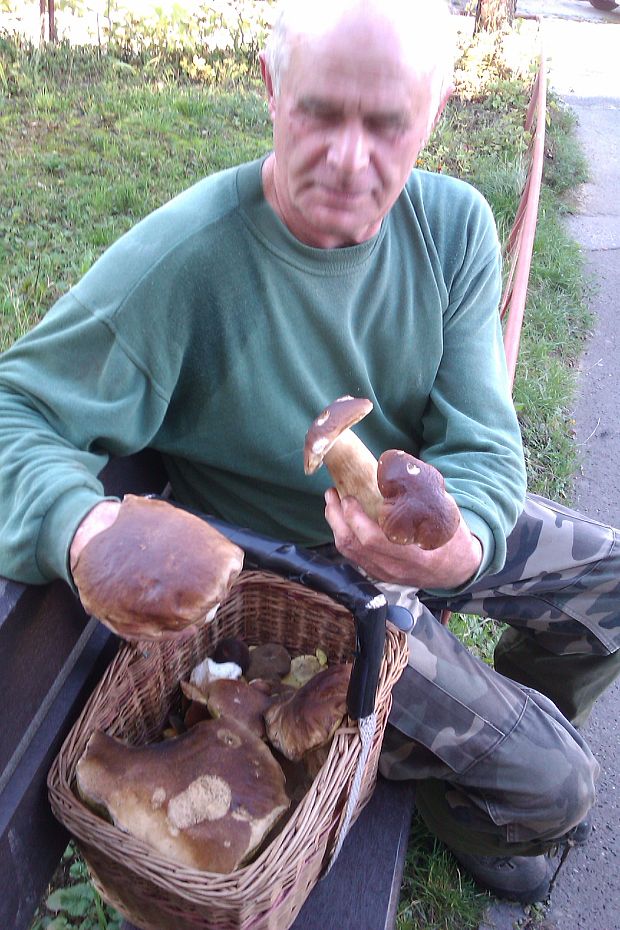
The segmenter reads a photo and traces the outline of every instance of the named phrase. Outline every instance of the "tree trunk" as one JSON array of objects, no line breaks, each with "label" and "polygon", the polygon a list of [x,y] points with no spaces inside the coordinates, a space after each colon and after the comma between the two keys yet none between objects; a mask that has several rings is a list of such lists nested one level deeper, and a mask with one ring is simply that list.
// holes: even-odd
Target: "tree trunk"
[{"label": "tree trunk", "polygon": [[516,11],[516,0],[477,0],[474,33],[481,31],[498,31],[507,25],[511,25]]},{"label": "tree trunk", "polygon": [[45,25],[46,13],[46,0],[39,0],[40,30],[40,44],[43,45],[45,41],[46,37],[46,29]]},{"label": "tree trunk", "polygon": [[57,39],[55,21],[55,0],[48,0],[48,11],[49,33],[49,42],[55,43]]},{"label": "tree trunk", "polygon": [[[39,0],[40,24],[40,44],[45,43],[46,39],[55,44],[57,39],[55,21],[55,0]],[[47,21],[47,30],[46,27],[46,19]]]}]

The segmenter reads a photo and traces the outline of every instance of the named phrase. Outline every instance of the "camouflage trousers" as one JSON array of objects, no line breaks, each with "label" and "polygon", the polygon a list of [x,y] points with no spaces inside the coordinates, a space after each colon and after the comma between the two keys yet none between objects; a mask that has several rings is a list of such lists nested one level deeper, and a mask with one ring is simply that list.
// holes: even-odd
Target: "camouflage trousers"
[{"label": "camouflage trousers", "polygon": [[[432,832],[454,849],[486,855],[534,855],[545,851],[586,816],[593,802],[599,767],[579,730],[597,697],[620,673],[620,551],[618,531],[531,494],[509,539],[506,567],[447,600],[395,585],[378,584],[390,601],[410,608],[416,624],[409,636],[409,664],[393,691],[393,703],[380,760],[381,774],[392,779],[416,779],[416,806]],[[509,624],[495,649],[494,668],[474,657],[436,618],[443,608],[490,618]]]}]

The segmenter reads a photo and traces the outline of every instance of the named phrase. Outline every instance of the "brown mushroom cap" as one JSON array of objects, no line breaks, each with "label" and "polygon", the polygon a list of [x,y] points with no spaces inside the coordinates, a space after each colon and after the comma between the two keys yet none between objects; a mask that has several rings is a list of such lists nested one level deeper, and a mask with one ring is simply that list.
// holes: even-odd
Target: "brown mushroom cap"
[{"label": "brown mushroom cap", "polygon": [[246,643],[242,640],[236,637],[225,637],[217,643],[213,655],[213,659],[218,663],[225,663],[232,662],[238,665],[241,669],[244,675],[250,663],[250,650]]},{"label": "brown mushroom cap", "polygon": [[133,747],[101,732],[94,733],[76,769],[78,790],[84,801],[98,811],[104,811],[117,827],[143,840],[168,859],[189,867],[219,873],[229,873],[247,860],[276,821],[289,806],[282,770],[267,746],[236,721],[227,719],[199,723],[182,736],[149,746]]},{"label": "brown mushroom cap", "polygon": [[277,643],[265,643],[250,651],[250,663],[245,676],[248,681],[258,678],[267,680],[280,678],[287,674],[291,666],[291,656],[284,646]]},{"label": "brown mushroom cap", "polygon": [[307,475],[314,473],[321,465],[324,457],[343,432],[364,418],[373,408],[373,404],[369,399],[344,396],[332,402],[314,421],[307,432],[304,447],[304,470]]},{"label": "brown mushroom cap", "polygon": [[299,761],[307,752],[325,744],[331,739],[346,713],[346,697],[352,668],[350,664],[336,664],[320,672],[290,697],[274,704],[264,712],[268,739],[272,745],[291,761]]},{"label": "brown mushroom cap", "polygon": [[243,551],[203,520],[163,501],[127,495],[122,502],[117,519],[111,526],[91,539],[80,553],[73,575],[84,608],[125,639],[159,638],[178,633],[190,625],[203,623],[224,597],[242,568]]},{"label": "brown mushroom cap", "polygon": [[384,499],[378,521],[388,539],[392,542],[400,544],[415,544],[426,550],[436,549],[448,542],[456,532],[460,521],[460,512],[452,496],[446,492],[443,476],[436,468],[401,450],[386,450],[379,459],[377,477],[379,488]]},{"label": "brown mushroom cap", "polygon": [[264,711],[273,703],[273,698],[257,688],[244,681],[220,679],[209,685],[206,696],[206,704],[211,715],[217,719],[231,716],[237,721],[245,726],[258,738],[265,738]]}]

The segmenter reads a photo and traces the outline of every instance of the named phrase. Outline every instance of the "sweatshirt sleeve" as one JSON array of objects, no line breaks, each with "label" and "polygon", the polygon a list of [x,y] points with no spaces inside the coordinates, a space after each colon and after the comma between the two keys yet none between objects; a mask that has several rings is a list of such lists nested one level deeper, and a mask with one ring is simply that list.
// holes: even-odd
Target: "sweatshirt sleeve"
[{"label": "sweatshirt sleeve", "polygon": [[501,256],[494,221],[489,206],[477,192],[472,192],[467,215],[452,217],[451,227],[462,231],[444,248],[451,259],[444,261],[448,302],[444,316],[442,357],[423,423],[423,458],[440,469],[472,533],[480,539],[483,547],[483,560],[476,578],[497,571],[503,566],[506,555],[506,540],[523,508],[526,477],[521,435],[510,391],[498,307],[501,291]]},{"label": "sweatshirt sleeve", "polygon": [[68,550],[76,528],[89,510],[105,496],[98,475],[110,455],[128,455],[146,446],[156,432],[166,410],[166,395],[130,353],[108,322],[86,309],[72,291],[52,308],[42,322],[7,351],[0,360],[0,574],[25,583],[43,583],[60,576],[69,582]]}]

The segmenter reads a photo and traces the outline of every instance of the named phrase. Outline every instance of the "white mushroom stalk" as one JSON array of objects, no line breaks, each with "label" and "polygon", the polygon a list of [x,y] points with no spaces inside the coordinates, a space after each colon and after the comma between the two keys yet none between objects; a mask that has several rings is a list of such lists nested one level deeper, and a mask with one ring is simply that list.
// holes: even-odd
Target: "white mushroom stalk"
[{"label": "white mushroom stalk", "polygon": [[356,498],[368,516],[376,522],[382,503],[382,498],[377,482],[377,459],[350,427],[365,417],[374,406],[369,400],[345,396],[334,401],[317,417],[307,433],[304,454],[304,466],[306,474],[313,474],[323,463],[327,467],[340,497],[351,496]]}]

